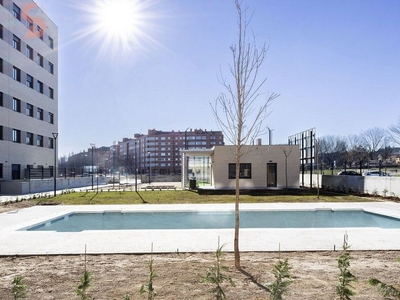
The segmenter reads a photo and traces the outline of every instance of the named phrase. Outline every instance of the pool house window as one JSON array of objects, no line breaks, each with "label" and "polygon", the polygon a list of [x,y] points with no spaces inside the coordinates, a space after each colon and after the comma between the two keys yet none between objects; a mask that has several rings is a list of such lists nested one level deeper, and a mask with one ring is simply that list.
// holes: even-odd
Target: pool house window
[{"label": "pool house window", "polygon": [[[239,174],[239,178],[242,179],[251,179],[251,163],[241,163],[240,165]],[[234,163],[230,163],[228,167],[229,169],[228,174],[229,172],[228,178],[231,179],[235,179],[236,177],[236,164]]]}]

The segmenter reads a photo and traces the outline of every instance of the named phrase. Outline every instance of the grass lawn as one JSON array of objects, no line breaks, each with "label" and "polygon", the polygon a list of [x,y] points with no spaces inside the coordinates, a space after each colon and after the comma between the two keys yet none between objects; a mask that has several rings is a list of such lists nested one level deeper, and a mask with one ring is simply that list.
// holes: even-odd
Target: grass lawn
[{"label": "grass lawn", "polygon": [[[182,190],[170,191],[149,190],[145,191],[103,191],[96,193],[95,191],[68,193],[44,200],[47,204],[56,203],[67,205],[110,204],[141,204],[145,203],[152,204],[184,204],[191,203],[195,204],[202,203],[233,203],[236,197],[232,194],[228,195],[200,195],[196,192],[192,191],[180,191]],[[344,194],[329,193],[321,190],[319,200],[317,197],[317,191],[312,189],[300,189],[296,190],[267,192],[260,193],[256,195],[249,195],[245,194],[240,196],[240,203],[265,203],[288,202],[350,202],[373,201],[373,199]]]}]

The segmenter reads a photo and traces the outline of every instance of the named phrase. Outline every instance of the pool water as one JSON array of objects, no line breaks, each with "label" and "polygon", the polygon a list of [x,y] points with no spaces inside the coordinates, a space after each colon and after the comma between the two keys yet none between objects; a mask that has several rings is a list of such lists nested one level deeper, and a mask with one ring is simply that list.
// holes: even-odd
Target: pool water
[{"label": "pool water", "polygon": [[[86,230],[120,230],[185,229],[227,229],[234,228],[234,211],[213,212],[195,211],[166,211],[164,212],[132,212],[74,213],[67,215],[22,229],[28,231],[80,232]],[[335,228],[360,227],[400,228],[400,219],[358,210],[322,210],[270,211],[240,211],[240,228]]]}]

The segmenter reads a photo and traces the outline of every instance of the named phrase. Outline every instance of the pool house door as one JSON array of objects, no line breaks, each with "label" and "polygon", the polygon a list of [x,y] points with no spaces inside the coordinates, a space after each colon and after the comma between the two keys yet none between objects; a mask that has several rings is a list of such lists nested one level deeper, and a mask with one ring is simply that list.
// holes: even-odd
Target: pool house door
[{"label": "pool house door", "polygon": [[268,163],[267,166],[267,187],[277,187],[277,164],[275,163]]}]

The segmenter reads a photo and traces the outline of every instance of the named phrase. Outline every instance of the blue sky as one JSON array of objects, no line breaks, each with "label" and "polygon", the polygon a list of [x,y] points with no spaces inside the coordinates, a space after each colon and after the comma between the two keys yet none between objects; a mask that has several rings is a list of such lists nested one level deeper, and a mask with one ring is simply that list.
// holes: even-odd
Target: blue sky
[{"label": "blue sky", "polygon": [[[229,46],[237,42],[236,8],[231,0],[137,0],[142,6],[137,15],[136,31],[131,33],[128,48],[110,40],[111,30],[105,27],[100,28],[93,17],[99,10],[98,5],[105,0],[68,1],[36,0],[39,5],[59,27],[59,156],[89,148],[91,143],[105,147],[125,137],[132,137],[136,133],[146,133],[150,129],[184,131],[187,127],[218,130],[210,105],[224,89],[217,80],[221,68],[224,75],[229,76],[228,64],[233,62]],[[251,25],[259,44],[265,42],[270,46],[260,76],[269,78],[261,91],[268,93],[274,92],[280,95],[270,107],[270,114],[264,124],[273,129],[273,143],[286,143],[288,136],[315,127],[318,136],[359,134],[368,129],[378,127],[386,129],[400,117],[400,0],[329,0],[243,0],[254,13]],[[269,138],[266,134],[261,137],[266,144]]]}]

